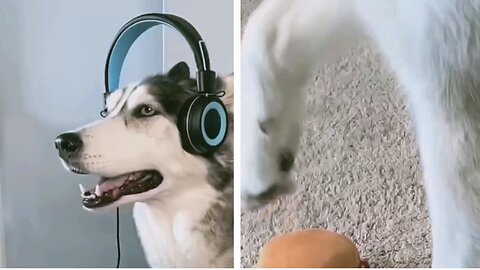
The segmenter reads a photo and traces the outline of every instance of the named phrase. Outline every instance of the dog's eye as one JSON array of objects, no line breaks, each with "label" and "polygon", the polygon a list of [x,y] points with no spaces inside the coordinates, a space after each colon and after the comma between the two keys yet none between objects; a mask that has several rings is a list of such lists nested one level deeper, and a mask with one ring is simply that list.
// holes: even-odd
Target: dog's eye
[{"label": "dog's eye", "polygon": [[155,115],[157,112],[151,107],[147,105],[144,105],[140,107],[138,111],[138,116],[143,117],[147,117]]}]

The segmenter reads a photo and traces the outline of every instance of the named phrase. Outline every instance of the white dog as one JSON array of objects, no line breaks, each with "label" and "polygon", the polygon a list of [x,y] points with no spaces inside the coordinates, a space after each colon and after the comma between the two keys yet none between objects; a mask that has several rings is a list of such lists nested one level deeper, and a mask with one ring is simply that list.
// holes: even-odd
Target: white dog
[{"label": "white dog", "polygon": [[304,103],[304,87],[317,65],[337,56],[357,44],[366,36],[372,37],[391,65],[406,90],[415,124],[417,139],[419,144],[432,227],[433,241],[433,267],[480,267],[480,1],[470,0],[391,0],[387,1],[361,0],[266,0],[253,14],[245,29],[242,47],[242,145],[241,149],[242,199],[244,208],[258,206],[292,189],[289,173],[293,163],[299,141]]},{"label": "white dog", "polygon": [[176,122],[180,107],[187,99],[193,96],[196,81],[191,79],[188,65],[182,62],[172,68],[167,74],[153,76],[123,89],[116,90],[107,99],[107,117],[92,124],[58,136],[55,143],[62,161],[66,168],[74,173],[98,175],[101,179],[96,187],[87,190],[80,184],[83,206],[88,210],[111,209],[127,203],[135,203],[133,214],[138,233],[148,261],[152,267],[233,267],[233,76],[218,80],[217,88],[226,92],[223,100],[226,106],[230,122],[227,139],[220,149],[212,155],[204,156],[191,154],[185,151],[182,145]]}]

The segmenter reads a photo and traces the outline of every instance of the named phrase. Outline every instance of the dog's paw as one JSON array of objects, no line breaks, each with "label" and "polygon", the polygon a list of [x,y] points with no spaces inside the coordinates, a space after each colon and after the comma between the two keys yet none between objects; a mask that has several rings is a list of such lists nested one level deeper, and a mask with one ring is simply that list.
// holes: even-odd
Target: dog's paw
[{"label": "dog's paw", "polygon": [[261,207],[266,205],[271,202],[277,200],[279,197],[293,193],[295,190],[295,184],[291,181],[290,176],[270,186],[266,190],[260,191],[262,192],[256,194],[245,192],[242,196],[242,209],[247,210],[253,210]]},{"label": "dog's paw", "polygon": [[297,137],[293,138],[291,136],[298,136],[298,132],[287,132],[287,130],[276,128],[274,118],[270,118],[260,122],[255,126],[250,125],[251,131],[243,137],[242,154],[242,191],[242,209],[248,210],[260,207],[283,196],[294,192],[295,186],[291,178],[290,172],[294,165]]}]

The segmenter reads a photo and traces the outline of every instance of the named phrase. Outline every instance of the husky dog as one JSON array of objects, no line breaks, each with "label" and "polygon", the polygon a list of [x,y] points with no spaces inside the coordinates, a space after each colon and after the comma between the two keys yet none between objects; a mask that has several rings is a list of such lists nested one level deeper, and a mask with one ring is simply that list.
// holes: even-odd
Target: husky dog
[{"label": "husky dog", "polygon": [[242,188],[242,207],[256,207],[292,190],[293,186],[289,175],[299,143],[304,105],[304,88],[317,65],[325,62],[357,44],[366,36],[373,38],[405,88],[413,117],[419,146],[432,227],[433,243],[433,267],[480,267],[480,0],[392,0],[386,1],[364,0],[267,0],[252,14],[244,32],[242,48],[242,106],[248,105],[248,110],[243,110],[241,120],[242,132],[241,162]]},{"label": "husky dog", "polygon": [[80,184],[83,206],[90,211],[113,208],[129,203],[134,203],[133,214],[138,234],[145,252],[147,260],[152,267],[233,267],[233,75],[218,80],[217,88],[227,93],[222,99],[227,109],[230,122],[228,136],[223,146],[215,154],[207,156],[193,155],[183,149],[176,123],[178,111],[185,100],[193,96],[196,81],[190,78],[190,71],[186,63],[180,62],[165,75],[156,75],[122,89],[113,92],[107,99],[107,114],[106,118],[71,132],[65,133],[56,138],[56,144],[60,157],[66,169],[79,174],[92,174],[101,177],[97,187],[86,189]]}]

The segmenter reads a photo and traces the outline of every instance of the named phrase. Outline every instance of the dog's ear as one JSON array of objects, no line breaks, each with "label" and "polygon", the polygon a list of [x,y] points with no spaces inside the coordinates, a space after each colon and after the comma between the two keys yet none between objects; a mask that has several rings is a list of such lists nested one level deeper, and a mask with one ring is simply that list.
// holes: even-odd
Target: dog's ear
[{"label": "dog's ear", "polygon": [[177,82],[189,79],[190,77],[190,71],[188,66],[187,63],[186,63],[182,61],[178,63],[174,66],[168,71],[167,76]]}]

